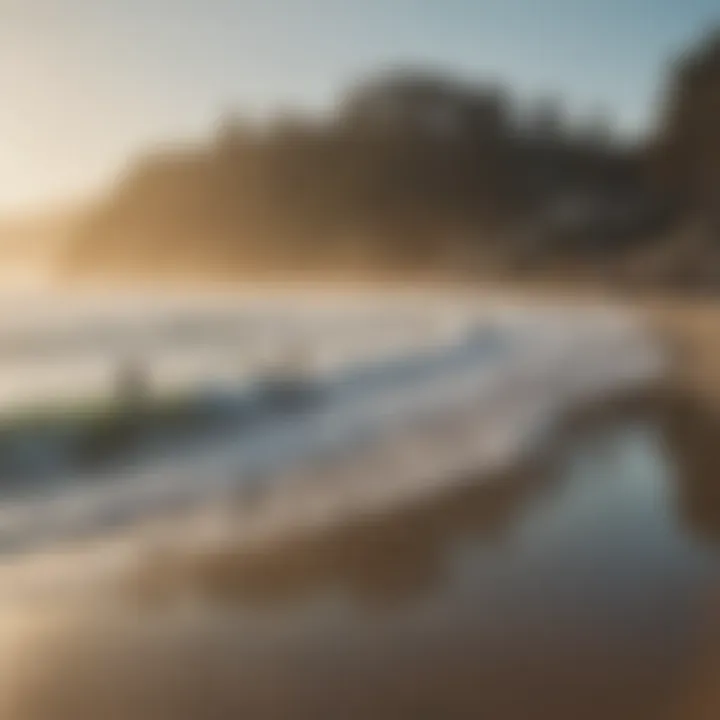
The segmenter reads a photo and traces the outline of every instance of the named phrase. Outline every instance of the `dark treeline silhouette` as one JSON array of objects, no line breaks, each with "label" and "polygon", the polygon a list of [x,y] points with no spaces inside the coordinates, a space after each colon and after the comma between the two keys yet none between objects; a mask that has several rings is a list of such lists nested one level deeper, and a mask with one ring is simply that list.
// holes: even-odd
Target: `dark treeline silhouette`
[{"label": "dark treeline silhouette", "polygon": [[234,117],[226,117],[208,143],[152,153],[130,168],[104,203],[95,207],[75,233],[67,263],[70,272],[173,272],[251,276],[264,272],[444,272],[470,274],[507,271],[566,270],[610,273],[616,277],[683,282],[714,281],[706,253],[717,253],[720,220],[720,38],[717,34],[675,65],[655,135],[630,143],[619,140],[603,116],[580,128],[565,121],[562,104],[546,101],[521,114],[511,96],[496,87],[469,84],[438,73],[416,70],[389,72],[360,83],[340,98],[333,112],[320,119],[285,114],[259,126]]}]

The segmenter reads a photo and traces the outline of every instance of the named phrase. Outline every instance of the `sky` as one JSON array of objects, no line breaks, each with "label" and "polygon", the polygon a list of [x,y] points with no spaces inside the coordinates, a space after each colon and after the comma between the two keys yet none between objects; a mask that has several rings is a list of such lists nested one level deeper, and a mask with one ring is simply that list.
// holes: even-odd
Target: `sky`
[{"label": "sky", "polygon": [[72,202],[111,186],[135,156],[153,145],[207,137],[220,115],[233,110],[256,118],[286,107],[318,112],[330,106],[343,88],[365,74],[397,64],[437,67],[479,81],[502,81],[523,98],[562,97],[577,119],[601,111],[615,118],[620,129],[637,133],[652,122],[653,110],[669,61],[720,19],[720,0],[371,0],[0,0],[0,211]]}]

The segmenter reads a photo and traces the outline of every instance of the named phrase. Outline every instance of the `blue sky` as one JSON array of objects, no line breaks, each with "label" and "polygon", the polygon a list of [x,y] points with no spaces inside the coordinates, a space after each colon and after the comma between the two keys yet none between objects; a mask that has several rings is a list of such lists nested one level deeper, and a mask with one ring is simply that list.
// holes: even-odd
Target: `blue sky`
[{"label": "blue sky", "polygon": [[393,64],[436,66],[482,80],[502,80],[524,97],[557,96],[565,99],[573,115],[580,118],[599,109],[613,114],[622,128],[635,132],[649,122],[662,75],[671,57],[720,19],[720,0],[517,0],[0,0],[0,209],[72,198],[111,182],[132,155],[155,142],[197,137],[208,133],[219,113],[234,108],[254,115],[285,107],[324,108],[348,82],[364,73]]}]

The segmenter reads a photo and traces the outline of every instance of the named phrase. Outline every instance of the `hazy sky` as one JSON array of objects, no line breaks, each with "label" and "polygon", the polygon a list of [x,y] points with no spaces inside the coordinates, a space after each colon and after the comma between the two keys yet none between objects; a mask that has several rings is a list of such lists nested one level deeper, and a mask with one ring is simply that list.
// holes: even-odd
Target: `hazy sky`
[{"label": "hazy sky", "polygon": [[109,183],[133,154],[156,141],[196,137],[208,132],[219,113],[232,107],[258,114],[279,106],[325,107],[341,87],[362,73],[394,63],[433,64],[482,79],[501,79],[525,95],[561,95],[579,116],[601,107],[617,115],[623,128],[636,129],[646,123],[668,58],[720,17],[720,0],[387,0],[0,0],[0,209],[70,198]]}]

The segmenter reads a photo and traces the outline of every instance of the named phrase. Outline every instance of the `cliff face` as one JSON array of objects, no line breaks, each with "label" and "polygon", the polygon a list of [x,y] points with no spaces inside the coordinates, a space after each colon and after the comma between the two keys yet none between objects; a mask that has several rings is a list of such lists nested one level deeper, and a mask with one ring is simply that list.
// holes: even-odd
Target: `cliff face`
[{"label": "cliff face", "polygon": [[714,232],[720,231],[720,33],[714,33],[710,38],[678,63],[670,81],[666,108],[661,123],[657,149],[661,182],[666,191],[682,203],[687,212],[710,224]]}]

